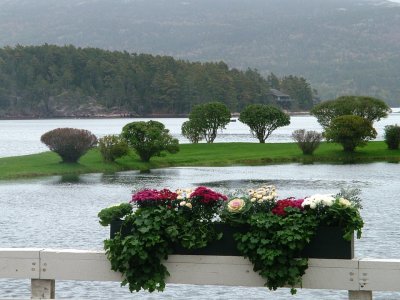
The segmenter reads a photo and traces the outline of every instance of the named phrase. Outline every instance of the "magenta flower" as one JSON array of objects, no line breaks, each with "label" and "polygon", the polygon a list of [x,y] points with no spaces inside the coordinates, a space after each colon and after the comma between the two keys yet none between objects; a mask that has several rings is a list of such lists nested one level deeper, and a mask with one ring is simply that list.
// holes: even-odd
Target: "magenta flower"
[{"label": "magenta flower", "polygon": [[303,210],[302,204],[304,200],[305,199],[297,199],[297,200],[293,198],[286,198],[288,199],[279,200],[277,201],[275,206],[272,210],[272,213],[281,216],[285,216],[287,213],[285,209],[287,207],[289,207],[298,208],[300,211]]}]

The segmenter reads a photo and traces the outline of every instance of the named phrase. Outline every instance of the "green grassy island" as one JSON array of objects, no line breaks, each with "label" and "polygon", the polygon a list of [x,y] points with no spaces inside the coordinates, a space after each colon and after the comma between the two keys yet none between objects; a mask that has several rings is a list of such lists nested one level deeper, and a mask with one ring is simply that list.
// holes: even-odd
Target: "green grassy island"
[{"label": "green grassy island", "polygon": [[75,174],[116,172],[130,170],[147,170],[155,168],[190,166],[222,166],[245,165],[260,165],[290,163],[361,163],[383,161],[400,163],[400,150],[388,150],[386,144],[382,141],[369,142],[365,148],[357,148],[356,152],[351,154],[345,153],[340,145],[336,144],[323,142],[313,155],[304,155],[295,143],[268,143],[264,144],[250,143],[180,144],[180,151],[176,154],[167,154],[162,157],[153,157],[149,163],[141,162],[136,154],[132,153],[112,163],[104,162],[98,150],[94,149],[90,151],[80,159],[78,164],[61,163],[60,157],[52,152],[46,152],[30,155],[0,158],[0,180],[41,176]]}]

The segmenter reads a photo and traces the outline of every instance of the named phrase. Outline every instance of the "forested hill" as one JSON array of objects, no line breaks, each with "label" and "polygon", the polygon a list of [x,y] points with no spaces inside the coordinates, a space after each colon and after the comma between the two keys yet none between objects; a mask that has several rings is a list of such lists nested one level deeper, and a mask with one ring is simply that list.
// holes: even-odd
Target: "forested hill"
[{"label": "forested hill", "polygon": [[225,61],[228,65],[239,69],[256,68],[266,77],[271,71],[280,76],[291,74],[307,78],[325,100],[343,94],[363,94],[382,98],[394,105],[399,104],[400,94],[400,5],[383,0],[55,0],[0,0],[0,46],[55,44],[62,45],[70,44],[82,47],[96,47],[104,49],[164,55],[195,61]]},{"label": "forested hill", "polygon": [[270,88],[279,88],[287,92],[296,100],[292,107],[296,109],[309,109],[312,105],[312,89],[305,79],[294,76],[278,78],[272,74],[265,79],[255,70],[240,71],[236,69],[229,69],[224,62],[212,63],[189,62],[166,56],[157,56],[114,51],[114,52],[93,48],[77,48],[73,46],[56,46],[46,44],[42,46],[27,46],[7,47],[0,49],[0,117],[52,117],[130,115],[140,116],[151,115],[177,115],[189,113],[193,105],[213,101],[223,101],[232,112],[239,111],[246,105],[252,103],[272,103],[273,99],[269,95]]}]

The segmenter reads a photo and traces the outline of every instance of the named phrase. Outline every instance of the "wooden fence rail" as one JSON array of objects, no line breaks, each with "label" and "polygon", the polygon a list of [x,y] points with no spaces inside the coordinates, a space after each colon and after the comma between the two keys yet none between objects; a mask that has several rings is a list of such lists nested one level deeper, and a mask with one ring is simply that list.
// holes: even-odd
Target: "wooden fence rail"
[{"label": "wooden fence rail", "polygon": [[[0,278],[31,278],[31,295],[33,299],[55,299],[55,280],[115,281],[121,281],[121,275],[110,270],[110,264],[103,251],[95,251],[63,249],[11,248],[0,248]],[[349,260],[327,259],[309,259],[309,269],[303,277],[302,288],[315,289],[349,290],[349,299],[372,299],[372,291],[400,291],[400,260],[392,259],[356,259]],[[246,259],[235,256],[207,256],[171,255],[165,263],[171,275],[168,279],[168,283],[183,284],[243,286],[253,287],[263,286],[264,280],[252,270],[254,266]]]}]

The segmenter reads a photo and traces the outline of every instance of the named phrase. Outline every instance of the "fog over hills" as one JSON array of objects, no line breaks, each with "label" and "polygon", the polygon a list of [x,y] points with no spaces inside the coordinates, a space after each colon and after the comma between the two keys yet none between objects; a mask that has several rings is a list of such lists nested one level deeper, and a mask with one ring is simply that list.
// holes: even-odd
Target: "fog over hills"
[{"label": "fog over hills", "polygon": [[342,94],[366,94],[383,98],[393,105],[400,104],[400,4],[381,0],[55,0],[0,0],[0,46],[13,45],[37,45],[45,43],[61,45],[70,44],[84,47],[89,46],[112,50],[125,50],[131,52],[168,55],[193,61],[226,61],[229,66],[243,69],[256,68],[264,75],[273,72],[278,75],[290,74],[304,76],[317,88],[323,98],[332,98]]}]

